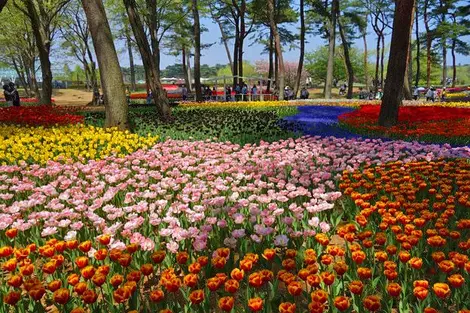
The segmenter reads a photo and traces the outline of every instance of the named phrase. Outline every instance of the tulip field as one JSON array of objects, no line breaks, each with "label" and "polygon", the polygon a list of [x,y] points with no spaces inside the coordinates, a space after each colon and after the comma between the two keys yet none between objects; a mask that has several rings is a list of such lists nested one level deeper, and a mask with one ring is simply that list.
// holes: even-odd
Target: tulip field
[{"label": "tulip field", "polygon": [[[103,128],[104,114],[52,107],[0,108],[0,267],[0,312],[144,313],[231,312],[292,313],[296,312],[463,313],[470,313],[470,172],[470,110],[462,106],[419,106],[402,108],[399,125],[388,133],[376,125],[377,103],[340,102],[323,104],[317,114],[323,114],[331,106],[339,114],[337,128],[351,133],[350,137],[310,135],[290,117],[309,112],[303,121],[315,118],[315,106],[304,112],[296,107],[309,104],[297,102],[248,102],[239,104],[185,104],[173,109],[174,122],[157,123],[156,113],[150,108],[133,108],[129,114],[132,130],[124,132]],[[351,107],[351,113],[337,108]]]}]

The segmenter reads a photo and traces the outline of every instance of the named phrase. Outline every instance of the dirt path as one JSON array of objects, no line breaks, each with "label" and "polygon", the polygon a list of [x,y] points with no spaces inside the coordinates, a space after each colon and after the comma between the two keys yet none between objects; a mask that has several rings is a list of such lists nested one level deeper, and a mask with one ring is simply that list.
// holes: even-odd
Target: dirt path
[{"label": "dirt path", "polygon": [[91,102],[92,98],[92,93],[85,90],[73,89],[55,89],[53,93],[53,97],[55,100],[56,105],[63,106],[84,106]]}]

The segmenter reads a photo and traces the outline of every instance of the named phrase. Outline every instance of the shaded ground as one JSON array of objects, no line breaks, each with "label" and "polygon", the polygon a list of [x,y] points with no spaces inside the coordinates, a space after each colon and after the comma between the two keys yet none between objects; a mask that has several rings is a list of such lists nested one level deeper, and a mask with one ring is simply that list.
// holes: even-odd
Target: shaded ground
[{"label": "shaded ground", "polygon": [[75,89],[54,89],[53,93],[53,97],[55,100],[56,105],[69,106],[84,106],[91,102],[92,98],[92,93],[85,90]]}]

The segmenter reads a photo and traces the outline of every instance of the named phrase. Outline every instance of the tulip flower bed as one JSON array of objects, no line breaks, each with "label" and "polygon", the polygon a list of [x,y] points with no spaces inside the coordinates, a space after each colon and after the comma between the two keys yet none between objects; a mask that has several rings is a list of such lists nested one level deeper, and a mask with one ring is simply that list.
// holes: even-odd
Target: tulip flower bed
[{"label": "tulip flower bed", "polygon": [[407,139],[424,141],[468,145],[470,142],[470,109],[462,108],[448,108],[436,106],[424,107],[414,107],[408,106],[400,108],[398,125],[388,128],[381,127],[377,123],[380,110],[380,106],[363,106],[358,110],[343,114],[339,116],[339,121],[346,127],[360,134],[372,135],[378,135],[382,137]]},{"label": "tulip flower bed", "polygon": [[179,106],[189,107],[208,108],[261,108],[272,107],[295,106],[309,106],[317,104],[324,105],[351,107],[358,107],[366,104],[373,105],[380,104],[380,101],[372,101],[350,100],[295,100],[293,101],[249,101],[227,102],[218,102],[214,101],[204,102],[191,102],[189,101],[180,103]]},{"label": "tulip flower bed", "polygon": [[[164,140],[168,138],[182,140],[204,140],[208,139],[222,141],[228,141],[240,144],[255,143],[261,140],[272,142],[281,139],[286,139],[292,137],[298,137],[299,132],[295,123],[284,121],[280,117],[296,114],[298,110],[294,107],[268,107],[266,108],[241,109],[223,108],[218,109],[212,108],[173,108],[173,114],[174,120],[164,123],[159,121],[155,110],[151,108],[132,109],[129,116],[135,133],[142,136],[157,135]],[[104,122],[104,113],[99,113],[87,114],[86,123],[102,126]]]},{"label": "tulip flower bed", "polygon": [[7,124],[19,125],[42,126],[64,125],[80,123],[84,121],[84,116],[73,114],[76,110],[72,108],[67,108],[52,106],[21,106],[19,107],[8,107],[0,108],[0,123]]},{"label": "tulip flower bed", "polygon": [[[365,163],[378,165],[401,160],[406,163],[422,160],[469,156],[469,149],[421,145],[414,143],[310,137],[244,146],[229,143],[177,141],[173,140],[158,143],[149,150],[140,150],[124,157],[109,157],[102,160],[71,164],[49,163],[43,167],[20,165],[0,166],[2,189],[0,193],[0,255],[2,270],[0,291],[3,299],[0,310],[7,313],[12,305],[20,312],[43,312],[46,308],[69,312],[220,312],[314,312],[363,310],[376,311],[405,303],[400,299],[392,301],[384,291],[378,265],[369,255],[377,251],[362,246],[361,234],[342,236],[355,241],[346,245],[331,234],[354,233],[352,227],[339,224],[343,214],[354,208],[337,188],[340,177],[346,194],[359,193],[364,185],[347,181],[347,173],[361,168]],[[436,185],[437,193],[460,200],[468,182],[468,166],[462,161],[455,164],[446,181],[455,185],[449,193]],[[429,222],[438,221],[449,229],[466,215],[456,207],[454,215],[436,209],[438,217],[431,214]],[[379,243],[392,245],[392,234],[388,237],[368,237],[381,250]],[[365,255],[359,273],[348,258],[353,254],[356,261],[361,258],[360,245]],[[360,227],[374,230],[376,210],[370,213],[370,224]],[[384,180],[384,188],[397,183],[393,172],[390,180]],[[432,173],[427,176],[432,181],[445,182]],[[463,304],[467,294],[463,288],[459,296]],[[398,287],[391,284],[389,293],[397,294]],[[397,271],[404,273],[403,265],[397,262]],[[460,308],[453,299],[449,309]],[[464,230],[460,230],[462,240],[469,236]],[[350,179],[362,179],[358,171]],[[371,202],[375,195],[360,198]],[[403,291],[406,287],[400,280],[396,280]],[[419,247],[413,247],[409,253],[417,253]],[[381,199],[385,204],[398,201]],[[373,168],[366,167],[368,178]],[[401,222],[405,213],[395,217]],[[414,299],[409,304],[413,306],[418,304]],[[403,177],[415,177],[411,172]],[[437,301],[430,295],[427,301]],[[389,251],[391,262],[395,256]],[[373,279],[365,279],[369,272]],[[405,250],[403,244],[396,249]]]},{"label": "tulip flower bed", "polygon": [[[401,312],[469,312],[470,282],[470,263],[469,259],[470,243],[469,185],[470,181],[470,164],[466,159],[453,161],[415,162],[405,164],[398,162],[373,167],[365,166],[362,170],[351,173],[344,173],[340,185],[342,191],[351,197],[349,208],[356,208],[347,212],[349,222],[353,222],[338,228],[337,232],[347,243],[345,261],[347,265],[341,268],[347,280],[358,280],[349,282],[352,301],[356,302],[371,292],[376,293],[379,300],[377,305],[382,307],[383,312],[392,312],[393,306]],[[364,292],[355,292],[356,284],[364,287]]]},{"label": "tulip flower bed", "polygon": [[0,164],[21,164],[23,161],[29,163],[45,164],[50,161],[66,162],[77,161],[97,160],[113,155],[122,157],[139,149],[146,149],[152,146],[158,141],[158,137],[143,137],[127,132],[122,132],[115,129],[106,129],[80,124],[66,126],[44,127],[36,127],[9,125],[4,125],[0,124]]}]

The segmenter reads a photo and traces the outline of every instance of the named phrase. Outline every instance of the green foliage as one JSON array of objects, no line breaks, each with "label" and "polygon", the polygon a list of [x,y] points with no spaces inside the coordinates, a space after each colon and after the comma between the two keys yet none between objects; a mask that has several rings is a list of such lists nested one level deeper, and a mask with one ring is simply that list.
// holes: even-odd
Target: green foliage
[{"label": "green foliage", "polygon": [[[321,47],[306,55],[305,67],[311,76],[313,82],[318,84],[325,81],[327,68],[328,56],[328,47]],[[362,50],[352,47],[349,52],[355,75],[355,82],[364,82],[364,63]],[[334,72],[333,77],[339,81],[347,80],[347,72],[344,61],[344,56],[341,48],[337,48],[335,53],[334,64]],[[369,66],[369,71],[372,71],[372,66]]]},{"label": "green foliage", "polygon": [[[254,76],[259,76],[256,71],[254,66],[249,63],[248,61],[244,61],[243,64],[243,76],[247,77]],[[229,65],[226,66],[222,68],[217,71],[217,76],[221,77],[222,76],[232,76],[232,73]]]}]

